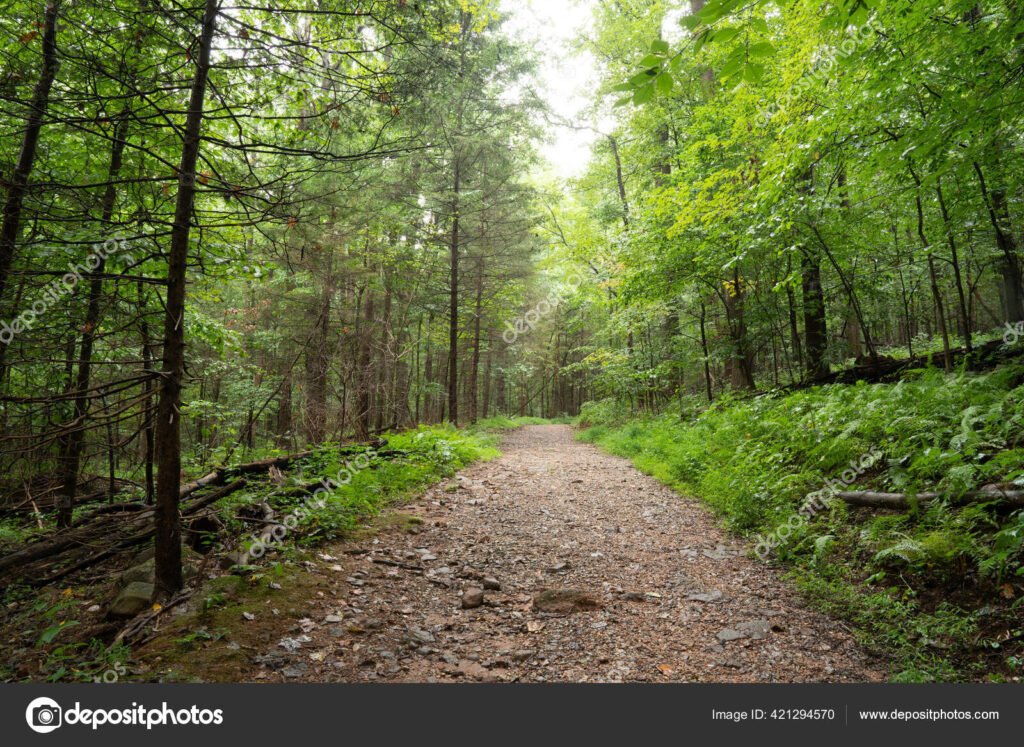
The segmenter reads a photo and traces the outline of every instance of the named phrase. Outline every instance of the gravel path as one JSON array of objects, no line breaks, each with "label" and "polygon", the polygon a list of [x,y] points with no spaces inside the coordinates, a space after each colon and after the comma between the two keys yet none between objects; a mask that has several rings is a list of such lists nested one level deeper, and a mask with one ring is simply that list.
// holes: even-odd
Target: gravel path
[{"label": "gravel path", "polygon": [[750,558],[697,501],[679,497],[623,460],[573,440],[569,426],[525,427],[506,436],[501,459],[471,467],[400,511],[422,518],[422,524],[401,523],[373,537],[327,548],[317,572],[331,575],[329,591],[311,601],[311,613],[260,657],[243,679],[303,681],[541,681],[860,682],[884,680],[883,666],[866,658],[840,624],[807,608],[778,575]]}]

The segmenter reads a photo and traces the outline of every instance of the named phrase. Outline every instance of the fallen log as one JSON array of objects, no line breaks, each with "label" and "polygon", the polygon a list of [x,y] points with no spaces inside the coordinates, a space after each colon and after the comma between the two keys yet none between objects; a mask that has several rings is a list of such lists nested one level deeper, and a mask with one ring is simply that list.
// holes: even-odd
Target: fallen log
[{"label": "fallen log", "polygon": [[203,508],[212,504],[246,486],[247,482],[244,478],[240,478],[226,486],[194,500],[181,508],[181,512],[182,516],[189,516],[193,515]]},{"label": "fallen log", "polygon": [[[140,511],[135,504],[123,504],[132,508],[119,509],[107,508],[93,512],[87,521],[82,521],[71,528],[58,532],[51,537],[34,543],[0,558],[0,577],[13,567],[34,562],[60,554],[73,548],[85,545],[101,536],[93,519],[101,520],[115,517],[115,513],[135,512],[130,521],[137,522],[152,517],[152,507],[146,506]],[[239,475],[268,471],[274,467],[283,467],[311,455],[314,451],[305,451],[228,467],[222,467],[184,485],[179,490],[179,500],[183,500],[202,488],[225,483],[229,478]],[[181,516],[189,516],[244,486],[244,479],[239,479],[226,486],[181,507]],[[337,449],[336,453],[344,455],[387,445],[387,441],[382,438],[366,443],[348,444]],[[392,455],[388,452],[378,452],[383,455]]]},{"label": "fallen log", "polygon": [[[268,472],[273,468],[285,467],[298,460],[312,455],[314,451],[304,451],[296,453],[227,467],[220,467],[201,477],[182,486],[179,491],[179,499],[183,499],[200,489],[207,486],[221,483],[231,476],[263,472]],[[387,443],[381,439],[365,444],[355,444],[339,447],[334,453],[341,455],[356,453]]]},{"label": "fallen log", "polygon": [[239,465],[218,468],[203,476],[180,487],[179,492],[179,500],[183,499],[202,488],[211,485],[223,483],[229,477],[236,474],[247,474],[268,471],[272,468],[286,466],[292,462],[311,455],[313,451],[306,451],[279,457],[256,461]]},{"label": "fallen log", "polygon": [[[90,556],[47,577],[33,582],[31,586],[44,586],[61,579],[75,572],[92,566],[150,539],[155,534],[155,526],[151,526],[145,530],[116,543],[113,547]],[[225,487],[199,499],[182,511],[183,516],[193,515],[203,508],[246,486],[246,479],[239,479]]]},{"label": "fallen log", "polygon": [[103,505],[95,510],[83,515],[71,523],[71,528],[75,528],[91,522],[99,516],[118,513],[133,513],[148,510],[153,508],[144,504],[132,502],[123,502]]},{"label": "fallen log", "polygon": [[[838,491],[833,495],[850,505],[864,507],[898,509],[908,508],[915,504],[922,504],[946,497],[945,493],[927,491],[914,494],[871,491]],[[1024,490],[1013,490],[984,488],[980,490],[969,492],[954,500],[961,503],[976,503],[988,501],[999,501],[1011,507],[1024,507]]]},{"label": "fallen log", "polygon": [[[104,533],[92,525],[78,527],[77,530],[67,531],[48,541],[40,542],[0,558],[0,576],[13,567],[27,564],[62,554],[74,548],[85,546],[102,537]],[[110,549],[92,555],[34,585],[42,585],[59,579],[71,572],[88,567],[139,543],[151,537],[156,529],[151,523],[147,528],[125,539],[117,541]],[[205,507],[245,486],[246,480],[240,479],[185,506],[182,511],[183,516],[191,516]],[[152,517],[152,511],[142,511],[131,517],[131,523],[137,524]],[[112,519],[115,514],[107,514]]]},{"label": "fallen log", "polygon": [[18,565],[35,561],[57,554],[71,547],[82,544],[82,538],[77,535],[68,534],[48,542],[40,542],[9,554],[0,558],[0,576],[7,569]]}]

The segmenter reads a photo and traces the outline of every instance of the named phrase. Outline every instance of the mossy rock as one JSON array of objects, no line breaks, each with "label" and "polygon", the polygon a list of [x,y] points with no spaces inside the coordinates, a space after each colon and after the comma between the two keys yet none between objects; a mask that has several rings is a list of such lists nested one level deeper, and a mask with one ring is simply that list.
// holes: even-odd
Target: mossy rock
[{"label": "mossy rock", "polygon": [[121,619],[134,617],[151,606],[154,589],[154,584],[141,581],[135,581],[126,586],[113,601],[108,610],[108,617]]}]

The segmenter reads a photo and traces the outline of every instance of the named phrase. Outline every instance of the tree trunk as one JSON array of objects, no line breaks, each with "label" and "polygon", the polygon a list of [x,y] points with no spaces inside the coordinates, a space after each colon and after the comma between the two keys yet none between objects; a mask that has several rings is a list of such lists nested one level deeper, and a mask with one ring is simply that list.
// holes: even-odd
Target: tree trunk
[{"label": "tree trunk", "polygon": [[1007,322],[1024,321],[1024,288],[1022,288],[1020,264],[1017,255],[1016,243],[1010,223],[1005,193],[1003,189],[988,190],[985,178],[979,163],[974,161],[973,165],[979,180],[979,184],[996,237],[997,245],[1003,254],[1001,266],[1002,278],[1002,292]]},{"label": "tree trunk", "polygon": [[477,261],[473,330],[473,353],[470,366],[468,391],[467,395],[468,419],[470,424],[475,424],[477,420],[479,385],[479,374],[483,282],[483,260],[481,256]]},{"label": "tree trunk", "polygon": [[363,440],[367,438],[371,429],[372,407],[372,398],[371,389],[373,381],[372,362],[372,322],[374,315],[375,300],[372,289],[368,287],[364,291],[365,295],[362,328],[360,338],[360,351],[358,371],[359,382],[358,387],[356,413],[356,434],[358,439]]},{"label": "tree trunk", "polygon": [[328,336],[333,292],[330,274],[331,270],[329,263],[327,276],[324,281],[315,327],[310,340],[310,347],[306,350],[305,426],[307,442],[317,444],[325,439],[327,424],[327,379],[329,368],[329,351]]},{"label": "tree trunk", "polygon": [[434,412],[435,414],[434,399],[430,386],[433,382],[433,348],[430,337],[433,324],[433,312],[428,314],[427,326],[425,338],[425,356],[423,377],[427,390],[423,397],[423,406],[424,420],[427,422],[435,422]]},{"label": "tree trunk", "polygon": [[140,280],[137,285],[140,313],[140,335],[141,335],[143,367],[148,376],[144,385],[143,418],[145,487],[145,505],[152,505],[155,497],[154,472],[155,446],[155,421],[153,407],[154,384],[157,377],[148,323],[145,312],[145,299],[142,282]]},{"label": "tree trunk", "polygon": [[[90,279],[86,317],[83,327],[72,419],[63,462],[63,487],[58,501],[57,522],[59,527],[68,527],[71,522],[81,459],[84,445],[89,403],[88,391],[91,379],[92,355],[100,321],[106,251],[98,253],[98,263]],[[115,126],[108,173],[108,181],[102,198],[101,223],[109,229],[116,201],[116,182],[121,168],[127,125],[126,115]]]},{"label": "tree trunk", "polygon": [[481,417],[484,419],[488,418],[491,395],[492,364],[493,360],[493,334],[488,330],[487,341],[487,353],[483,383],[483,388],[481,406]]},{"label": "tree trunk", "polygon": [[453,195],[453,213],[450,246],[449,344],[447,372],[448,378],[448,418],[451,423],[457,425],[459,420],[458,403],[458,341],[459,319],[459,284],[460,234],[459,196],[460,190],[460,159],[456,151],[454,162]]},{"label": "tree trunk", "polygon": [[916,186],[915,201],[917,220],[917,231],[922,247],[927,253],[927,262],[931,289],[936,312],[936,316],[943,344],[944,358],[944,369],[948,372],[952,370],[952,359],[947,322],[932,251],[925,232],[923,210],[920,192],[921,188],[921,181],[908,161],[909,169]]},{"label": "tree trunk", "polygon": [[42,42],[43,59],[39,78],[35,86],[22,140],[21,149],[7,189],[7,198],[4,206],[2,223],[0,227],[0,298],[2,298],[14,256],[21,225],[21,216],[24,199],[28,190],[29,178],[34,165],[42,121],[48,107],[50,93],[58,67],[56,39],[59,0],[48,0],[43,19]]},{"label": "tree trunk", "polygon": [[185,360],[184,319],[189,241],[204,104],[212,46],[220,0],[206,0],[198,46],[196,66],[185,123],[174,219],[170,234],[165,312],[164,344],[160,391],[155,432],[158,464],[155,522],[156,526],[155,577],[157,598],[170,597],[182,587],[180,520],[178,507],[181,472],[180,409]]},{"label": "tree trunk", "polygon": [[956,241],[941,186],[941,179],[936,184],[936,192],[943,219],[944,229],[950,250],[951,264],[953,269],[958,301],[958,307],[960,318],[961,333],[964,339],[965,352],[969,355],[973,352],[972,330],[970,315],[968,309]]}]

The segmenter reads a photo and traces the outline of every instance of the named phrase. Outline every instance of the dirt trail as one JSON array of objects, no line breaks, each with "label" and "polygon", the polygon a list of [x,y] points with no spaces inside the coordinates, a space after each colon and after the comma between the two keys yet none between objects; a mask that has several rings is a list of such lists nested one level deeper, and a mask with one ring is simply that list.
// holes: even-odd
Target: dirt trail
[{"label": "dirt trail", "polygon": [[[471,467],[400,511],[421,517],[422,525],[396,521],[393,530],[326,549],[316,573],[328,574],[327,592],[311,600],[307,618],[269,642],[242,679],[302,681],[711,681],[730,682],[875,681],[885,678],[880,664],[869,661],[839,624],[807,608],[775,573],[745,556],[742,546],[728,536],[698,501],[679,497],[623,460],[573,440],[569,426],[531,426],[507,435],[501,459]],[[584,596],[560,601],[574,612],[542,612],[532,601],[544,589],[581,591]],[[463,609],[463,592],[478,586],[497,586],[485,590],[481,606]]]}]

